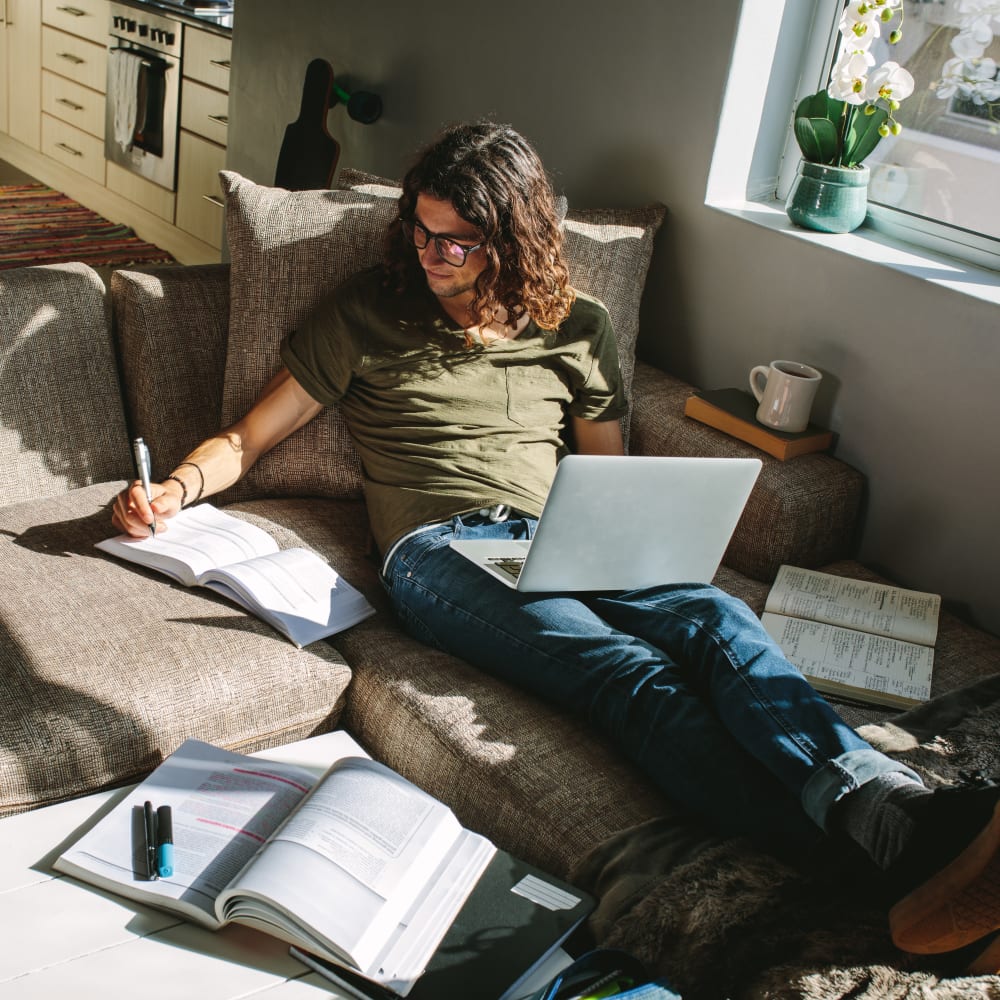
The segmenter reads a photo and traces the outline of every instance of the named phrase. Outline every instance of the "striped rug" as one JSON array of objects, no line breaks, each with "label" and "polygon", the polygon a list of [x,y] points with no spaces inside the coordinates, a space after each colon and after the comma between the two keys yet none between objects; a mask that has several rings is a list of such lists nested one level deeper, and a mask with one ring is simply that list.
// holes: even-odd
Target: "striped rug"
[{"label": "striped rug", "polygon": [[172,263],[174,259],[169,254],[138,238],[129,227],[109,221],[62,194],[40,184],[0,186],[0,269],[64,262],[84,262],[93,266],[121,266],[137,264]]}]

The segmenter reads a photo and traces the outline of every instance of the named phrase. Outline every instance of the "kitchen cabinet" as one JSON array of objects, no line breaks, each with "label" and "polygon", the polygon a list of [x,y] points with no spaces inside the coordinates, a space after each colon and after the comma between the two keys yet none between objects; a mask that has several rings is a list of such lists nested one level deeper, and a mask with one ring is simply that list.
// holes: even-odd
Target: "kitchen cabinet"
[{"label": "kitchen cabinet", "polygon": [[40,150],[41,87],[40,82],[41,50],[41,24],[37,0],[0,0],[3,17],[3,46],[0,50],[0,74],[5,74],[5,81],[2,89],[6,90],[6,119],[4,131],[14,139],[35,150]]},{"label": "kitchen cabinet", "polygon": [[186,27],[181,102],[176,215],[175,226],[218,249],[222,247],[224,206],[217,174],[225,166],[228,120],[229,76],[231,40],[227,37]]},{"label": "kitchen cabinet", "polygon": [[0,0],[0,158],[108,218],[131,226],[142,237],[173,254],[182,263],[208,263],[220,260],[223,240],[223,205],[217,173],[226,166],[231,36],[184,21],[181,103],[177,124],[179,134],[176,185],[173,190],[111,161],[106,155],[108,42],[111,25],[110,0]]},{"label": "kitchen cabinet", "polygon": [[104,93],[106,89],[107,67],[107,48],[103,46],[42,24],[42,69],[73,80],[96,92]]},{"label": "kitchen cabinet", "polygon": [[43,24],[52,26],[70,34],[104,46],[107,42],[108,9],[107,0],[72,0],[71,4],[63,0],[42,0],[42,18]]},{"label": "kitchen cabinet", "polygon": [[103,185],[105,181],[104,145],[103,141],[54,117],[43,115],[41,122],[41,142],[43,154],[83,174],[96,183]]},{"label": "kitchen cabinet", "polygon": [[101,185],[105,183],[104,141],[105,125],[105,97],[107,70],[107,0],[73,0],[72,6],[61,0],[43,0],[41,36],[41,147],[44,154]]}]

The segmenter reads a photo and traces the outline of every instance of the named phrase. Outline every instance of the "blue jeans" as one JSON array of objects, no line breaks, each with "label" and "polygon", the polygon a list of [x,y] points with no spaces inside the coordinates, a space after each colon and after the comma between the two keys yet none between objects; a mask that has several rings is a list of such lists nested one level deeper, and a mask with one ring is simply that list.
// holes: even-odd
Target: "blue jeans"
[{"label": "blue jeans", "polygon": [[724,832],[792,845],[800,837],[814,843],[836,801],[879,773],[910,770],[873,749],[846,724],[788,662],[747,605],[710,585],[666,585],[623,593],[528,594],[512,590],[449,548],[451,538],[530,538],[536,521],[520,516],[497,525],[476,514],[425,528],[389,552],[382,579],[405,629],[422,642],[447,651],[582,718],[611,739],[671,798]]}]

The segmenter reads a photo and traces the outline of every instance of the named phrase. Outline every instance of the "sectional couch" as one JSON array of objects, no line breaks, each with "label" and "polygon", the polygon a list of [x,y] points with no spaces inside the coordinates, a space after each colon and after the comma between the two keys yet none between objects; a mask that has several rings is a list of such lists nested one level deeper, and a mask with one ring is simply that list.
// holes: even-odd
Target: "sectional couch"
[{"label": "sectional couch", "polygon": [[[865,861],[838,847],[808,860],[781,858],[705,829],[670,805],[606,740],[578,721],[409,638],[398,628],[381,592],[367,529],[358,462],[338,413],[330,409],[265,458],[245,481],[212,501],[272,532],[283,547],[300,543],[321,553],[376,605],[377,615],[330,640],[300,650],[226,601],[104,557],[92,546],[111,532],[109,505],[131,475],[130,436],[142,434],[152,449],[154,478],[166,474],[194,444],[240,414],[275,368],[279,341],[343,276],[374,261],[397,191],[381,179],[345,172],[336,191],[288,193],[226,173],[228,265],[116,271],[108,283],[84,264],[66,264],[0,273],[0,817],[138,779],[189,735],[248,752],[344,726],[375,756],[447,802],[462,820],[507,849],[593,890],[602,900],[587,931],[595,941],[633,949],[689,997],[947,997],[1000,995],[1000,980],[896,953],[885,933],[885,902]],[[690,385],[634,359],[640,300],[661,207],[616,212],[569,211],[564,224],[573,281],[606,301],[615,322],[633,402],[627,429],[632,453],[762,457],[765,466],[715,582],[760,610],[776,569],[783,561],[872,579],[851,557],[865,484],[858,472],[826,453],[781,462],[682,416]],[[1000,640],[943,614],[931,704],[904,715],[840,704],[838,711],[875,743],[919,769],[931,784],[959,780],[959,772],[999,770]]]}]

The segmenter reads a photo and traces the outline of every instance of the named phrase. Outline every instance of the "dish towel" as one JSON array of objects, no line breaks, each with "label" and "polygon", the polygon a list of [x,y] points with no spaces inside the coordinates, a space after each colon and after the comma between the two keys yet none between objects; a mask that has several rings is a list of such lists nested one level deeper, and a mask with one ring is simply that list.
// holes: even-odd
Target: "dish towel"
[{"label": "dish towel", "polygon": [[143,59],[139,54],[121,48],[109,50],[109,93],[108,98],[113,103],[114,139],[123,152],[127,152],[133,144],[137,120],[139,80]]}]

